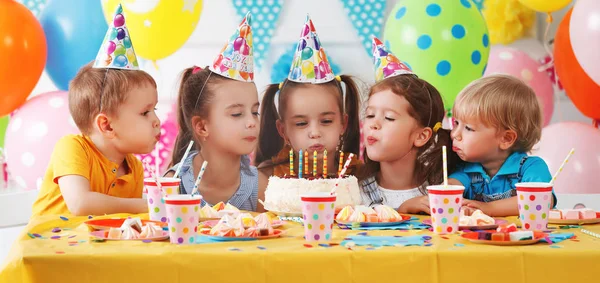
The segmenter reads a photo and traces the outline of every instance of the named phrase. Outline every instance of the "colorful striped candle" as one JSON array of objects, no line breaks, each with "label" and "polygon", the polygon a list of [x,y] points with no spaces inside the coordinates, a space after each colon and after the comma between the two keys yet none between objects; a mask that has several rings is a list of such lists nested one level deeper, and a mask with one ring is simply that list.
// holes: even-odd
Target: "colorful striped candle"
[{"label": "colorful striped candle", "polygon": [[325,148],[323,155],[323,177],[326,178],[327,176],[327,165],[328,167],[327,160],[327,151]]},{"label": "colorful striped candle", "polygon": [[304,173],[307,177],[308,176],[309,168],[308,154],[308,150],[304,150]]},{"label": "colorful striped candle", "polygon": [[289,158],[290,176],[294,176],[294,154],[293,149],[290,149],[289,156]]},{"label": "colorful striped candle", "polygon": [[343,168],[344,152],[342,151],[340,151],[339,163],[338,170],[338,175],[340,174]]},{"label": "colorful striped candle", "polygon": [[303,157],[303,153],[302,149],[300,149],[299,154],[299,163],[298,174],[298,178],[302,178],[303,160],[302,155]]},{"label": "colorful striped candle", "polygon": [[318,160],[317,151],[314,151],[313,154],[313,177],[316,177],[317,175],[317,170]]}]

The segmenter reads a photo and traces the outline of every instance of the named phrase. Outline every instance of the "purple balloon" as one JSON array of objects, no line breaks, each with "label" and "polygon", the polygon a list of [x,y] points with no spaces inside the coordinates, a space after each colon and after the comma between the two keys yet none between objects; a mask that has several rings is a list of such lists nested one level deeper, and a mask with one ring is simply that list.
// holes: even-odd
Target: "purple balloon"
[{"label": "purple balloon", "polygon": [[123,15],[121,14],[117,14],[114,18],[113,23],[115,27],[119,27],[124,25],[125,21],[125,19]]},{"label": "purple balloon", "polygon": [[304,39],[301,39],[298,45],[298,51],[300,51],[304,49],[306,47],[307,43]]},{"label": "purple balloon", "polygon": [[110,41],[108,41],[107,44],[107,50],[106,50],[109,55],[113,53],[114,52],[116,48],[116,44],[114,42]]},{"label": "purple balloon", "polygon": [[380,49],[379,52],[380,54],[378,55],[383,56],[387,56],[388,54],[388,52],[382,49]]},{"label": "purple balloon", "polygon": [[125,30],[122,28],[118,28],[117,31],[117,39],[122,40],[124,37],[125,39]]},{"label": "purple balloon", "polygon": [[318,50],[316,51],[320,50],[320,43],[318,37],[315,36],[313,39],[315,44],[315,50]]},{"label": "purple balloon", "polygon": [[245,45],[245,41],[242,37],[238,37],[233,43],[234,51],[238,51],[239,52],[241,47],[242,47],[244,43]]}]

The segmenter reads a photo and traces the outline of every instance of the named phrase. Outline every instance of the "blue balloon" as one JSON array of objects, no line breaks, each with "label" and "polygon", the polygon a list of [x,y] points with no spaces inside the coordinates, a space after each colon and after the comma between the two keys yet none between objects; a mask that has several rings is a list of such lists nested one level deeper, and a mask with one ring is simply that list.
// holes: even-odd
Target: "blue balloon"
[{"label": "blue balloon", "polygon": [[40,21],[46,36],[48,54],[47,58],[46,71],[59,90],[68,90],[69,82],[73,79],[80,68],[95,59],[108,29],[100,1],[49,0],[40,16]]},{"label": "blue balloon", "polygon": [[128,64],[128,60],[127,60],[126,56],[122,55],[118,55],[114,60],[113,64],[118,67],[124,67]]}]

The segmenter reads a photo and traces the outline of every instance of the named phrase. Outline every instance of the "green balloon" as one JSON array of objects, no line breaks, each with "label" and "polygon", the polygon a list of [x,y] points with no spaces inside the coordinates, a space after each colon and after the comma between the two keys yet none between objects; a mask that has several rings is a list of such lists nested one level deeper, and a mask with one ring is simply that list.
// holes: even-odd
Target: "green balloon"
[{"label": "green balloon", "polygon": [[9,115],[0,118],[0,147],[4,148],[4,143],[5,135],[9,120]]},{"label": "green balloon", "polygon": [[450,110],[458,93],[468,84],[483,75],[488,60],[490,45],[488,32],[486,24],[477,7],[469,0],[404,0],[398,2],[385,22],[384,39],[396,56],[401,60],[406,62],[419,77],[427,81],[437,88],[444,100],[445,109]]},{"label": "green balloon", "polygon": [[313,56],[313,52],[312,48],[307,48],[309,47],[305,48],[304,48],[302,52],[302,58],[303,60],[307,60],[311,58]]},{"label": "green balloon", "polygon": [[126,52],[126,48],[121,44],[120,44],[116,46],[116,48],[114,52],[115,57],[119,55],[125,55]]}]

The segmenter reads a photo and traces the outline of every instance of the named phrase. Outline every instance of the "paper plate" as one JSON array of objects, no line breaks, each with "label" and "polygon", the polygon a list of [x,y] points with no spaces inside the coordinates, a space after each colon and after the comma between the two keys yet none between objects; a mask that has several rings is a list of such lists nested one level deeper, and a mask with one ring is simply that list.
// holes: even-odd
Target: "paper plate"
[{"label": "paper plate", "polygon": [[[120,228],[124,221],[128,218],[115,218],[113,219],[95,219],[84,222],[87,226],[92,228],[94,230],[108,230],[111,228]],[[147,225],[148,223],[152,223],[162,228],[167,226],[169,224],[158,221],[145,220],[141,220],[143,226]]]},{"label": "paper plate", "polygon": [[166,231],[159,231],[161,232],[161,236],[149,238],[137,239],[112,239],[107,237],[109,231],[103,230],[99,231],[90,232],[91,236],[109,241],[144,241],[142,240],[160,241],[165,240],[169,238],[169,233]]},{"label": "paper plate", "polygon": [[401,214],[402,219],[401,221],[391,222],[347,222],[335,220],[336,223],[347,226],[359,225],[361,227],[384,227],[395,226],[410,220],[412,216],[402,215]]},{"label": "paper plate", "polygon": [[[459,230],[490,230],[498,228],[499,225],[507,224],[508,222],[507,220],[503,219],[493,219],[495,220],[495,224],[476,226],[459,226]],[[422,223],[428,225],[432,226],[432,223],[430,218],[422,221]]]},{"label": "paper plate", "polygon": [[209,235],[210,231],[199,231],[198,235],[217,241],[248,241],[261,240],[277,238],[281,237],[284,233],[284,231],[276,229],[274,229],[274,233],[271,235],[266,236],[250,237],[229,237],[219,236]]},{"label": "paper plate", "polygon": [[[277,220],[273,220],[271,224],[272,228],[277,228],[282,226],[287,223],[285,221]],[[210,228],[214,227],[218,222],[220,220],[207,220],[209,221],[204,221],[201,223]],[[250,228],[248,227],[243,227],[246,228]]]},{"label": "paper plate", "polygon": [[467,238],[467,235],[469,235],[473,233],[479,233],[477,232],[468,232],[470,233],[465,233],[461,235],[462,238],[469,241],[473,243],[490,245],[501,246],[514,246],[531,245],[539,242],[543,237],[538,238],[529,240],[513,241],[497,241],[487,240],[473,239]]},{"label": "paper plate", "polygon": [[549,219],[548,222],[550,224],[558,224],[573,225],[594,224],[600,223],[600,212],[596,212],[596,217],[598,218],[590,219]]}]

